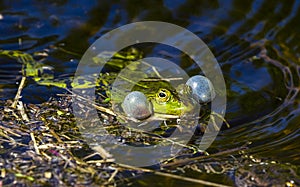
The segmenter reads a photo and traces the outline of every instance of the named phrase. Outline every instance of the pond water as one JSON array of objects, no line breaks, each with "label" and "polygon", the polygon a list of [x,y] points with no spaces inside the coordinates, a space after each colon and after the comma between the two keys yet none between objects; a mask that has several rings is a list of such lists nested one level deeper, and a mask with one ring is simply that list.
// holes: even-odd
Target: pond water
[{"label": "pond water", "polygon": [[[296,165],[300,165],[300,128],[300,99],[299,95],[300,57],[300,1],[288,1],[278,0],[270,2],[257,0],[241,1],[237,0],[201,1],[190,0],[182,1],[177,0],[153,1],[86,1],[82,0],[70,1],[27,1],[27,0],[15,2],[6,0],[0,2],[0,49],[13,50],[20,50],[31,54],[47,50],[48,55],[42,63],[53,66],[57,75],[65,75],[74,73],[82,55],[93,42],[107,32],[126,24],[138,21],[163,21],[173,23],[190,30],[206,43],[217,59],[222,70],[227,88],[227,109],[225,117],[231,126],[230,128],[223,128],[211,148],[222,150],[238,147],[248,142],[252,142],[250,152],[259,156],[283,162],[289,162]],[[18,86],[14,83],[20,80],[20,65],[12,61],[11,63],[0,63],[0,100],[13,99]],[[22,100],[26,103],[41,103],[57,93],[64,93],[62,89],[41,86],[30,80],[24,89]],[[174,58],[176,54],[160,45],[146,48],[145,53],[150,56],[154,54],[161,57]],[[192,64],[179,61],[189,75],[200,73],[200,69],[194,69]]]}]

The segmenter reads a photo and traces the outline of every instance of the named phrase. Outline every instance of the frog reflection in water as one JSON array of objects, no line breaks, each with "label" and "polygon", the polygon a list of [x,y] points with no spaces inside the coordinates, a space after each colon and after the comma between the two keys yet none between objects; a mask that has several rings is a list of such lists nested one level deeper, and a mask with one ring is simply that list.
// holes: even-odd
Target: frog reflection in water
[{"label": "frog reflection in water", "polygon": [[[211,101],[216,96],[211,82],[204,76],[197,75],[190,78],[185,85],[181,85],[180,94],[172,87],[170,83],[164,80],[158,80],[154,81],[145,79],[136,84],[132,90],[126,97],[114,99],[112,105],[122,103],[122,107],[125,113],[129,116],[138,119],[145,119],[154,114],[165,114],[167,119],[168,117],[175,118],[180,116],[187,112],[191,111],[195,105],[195,102],[202,103],[206,103]],[[104,74],[80,77],[76,77],[73,81],[73,77],[61,78],[54,78],[52,67],[46,66],[34,60],[31,55],[18,51],[12,51],[2,50],[0,52],[0,56],[6,56],[17,59],[21,63],[23,64],[22,72],[24,76],[29,77],[36,81],[38,85],[54,86],[62,88],[81,88],[83,89],[96,86],[102,85],[101,89],[106,93],[107,97],[110,97],[110,93],[109,87],[113,82],[117,74],[113,72]],[[142,58],[141,53],[132,47],[130,50],[123,52],[113,54],[105,52],[94,57],[95,64],[107,60],[107,54],[113,56],[106,64],[108,66],[119,70],[123,68],[131,62],[143,63],[138,59]],[[90,78],[93,81],[89,81]]]}]

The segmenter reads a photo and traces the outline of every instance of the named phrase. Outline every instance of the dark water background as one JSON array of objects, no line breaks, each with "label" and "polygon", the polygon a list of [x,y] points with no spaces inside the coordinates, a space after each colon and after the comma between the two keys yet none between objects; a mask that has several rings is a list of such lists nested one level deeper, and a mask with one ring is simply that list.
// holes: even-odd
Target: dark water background
[{"label": "dark water background", "polygon": [[[194,33],[206,43],[216,57],[223,72],[227,88],[227,107],[226,118],[232,127],[221,131],[212,148],[220,149],[235,148],[251,140],[251,152],[261,157],[268,158],[283,162],[289,162],[296,165],[300,165],[300,129],[299,85],[300,65],[300,1],[275,1],[259,0],[255,1],[223,0],[216,1],[192,0],[181,1],[177,0],[153,1],[86,1],[82,0],[66,1],[57,1],[53,0],[43,1],[8,1],[0,1],[0,49],[15,50],[20,50],[31,53],[48,49],[50,54],[43,63],[53,66],[58,75],[74,73],[81,56],[94,41],[105,33],[122,25],[138,21],[164,21],[176,24],[189,30]],[[13,99],[17,89],[16,81],[20,75],[20,65],[12,61],[11,63],[0,63],[0,100]],[[22,100],[26,103],[39,103],[64,90],[40,86],[31,80],[25,87]],[[167,58],[169,53],[157,45],[147,50],[146,55],[155,54]],[[197,73],[191,64],[180,62],[182,66],[186,68],[187,73],[193,74]]]}]

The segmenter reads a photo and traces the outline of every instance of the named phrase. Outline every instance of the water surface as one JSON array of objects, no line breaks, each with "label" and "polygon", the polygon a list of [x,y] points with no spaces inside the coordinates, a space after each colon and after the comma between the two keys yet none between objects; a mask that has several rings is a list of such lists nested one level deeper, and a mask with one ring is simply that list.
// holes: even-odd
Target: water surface
[{"label": "water surface", "polygon": [[[227,88],[227,107],[226,118],[231,125],[229,129],[224,127],[213,144],[212,149],[223,150],[240,146],[248,142],[252,142],[250,152],[262,157],[299,165],[300,161],[299,126],[300,117],[299,96],[300,22],[300,1],[248,1],[230,0],[224,1],[196,1],[192,0],[180,1],[89,1],[47,1],[43,2],[31,0],[29,4],[26,0],[17,2],[9,1],[0,1],[0,49],[19,50],[30,53],[45,51],[49,54],[42,62],[54,67],[57,75],[71,74],[75,72],[81,56],[94,41],[105,33],[122,25],[138,21],[164,21],[176,24],[189,30],[194,33],[206,43],[216,57],[222,70]],[[17,89],[16,81],[20,81],[20,64],[6,59],[4,64],[0,62],[0,100],[12,99]],[[65,90],[37,85],[34,81],[29,81],[24,90],[22,100],[26,103],[41,103],[57,93],[61,93]],[[154,45],[144,48],[146,56],[155,56],[173,59],[191,75],[202,73],[191,63],[177,58],[175,51],[160,45]]]}]

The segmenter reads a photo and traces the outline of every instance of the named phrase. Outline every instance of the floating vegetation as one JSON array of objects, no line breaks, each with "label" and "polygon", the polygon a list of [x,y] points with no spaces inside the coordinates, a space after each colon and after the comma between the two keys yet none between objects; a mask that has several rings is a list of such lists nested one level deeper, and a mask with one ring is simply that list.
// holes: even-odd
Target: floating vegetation
[{"label": "floating vegetation", "polygon": [[[235,180],[230,183],[245,184],[252,184],[253,181],[251,177],[262,176],[260,171],[265,171],[270,177],[272,172],[277,178],[260,177],[256,184],[265,184],[277,182],[293,184],[299,183],[299,169],[295,166],[264,161],[256,160],[252,157],[246,156],[246,145],[235,149],[223,151],[214,154],[208,155],[199,152],[193,153],[187,149],[175,158],[162,162],[159,168],[151,167],[145,168],[141,168],[128,165],[115,163],[112,155],[100,146],[97,150],[91,149],[81,136],[72,113],[71,103],[72,99],[70,95],[66,94],[58,98],[52,98],[47,102],[40,104],[23,104],[19,100],[16,108],[12,108],[13,101],[8,101],[2,104],[0,132],[1,152],[0,163],[0,181],[2,185],[16,185],[41,186],[48,185],[53,186],[96,185],[109,186],[143,184],[138,177],[148,173],[178,180],[212,186],[227,186],[199,178],[183,176],[183,172],[195,172],[201,175],[201,173],[225,176],[229,180],[233,175]],[[115,122],[115,117],[106,115],[112,133],[119,132],[117,129],[122,126]],[[132,141],[141,140],[146,135],[133,139],[128,136],[126,140],[126,130],[122,129],[123,135],[127,142]],[[152,137],[147,141],[153,141]],[[247,178],[241,178],[247,174]],[[278,177],[279,174],[285,177]],[[266,167],[262,167],[263,163]],[[284,171],[287,171],[284,176]]]}]

